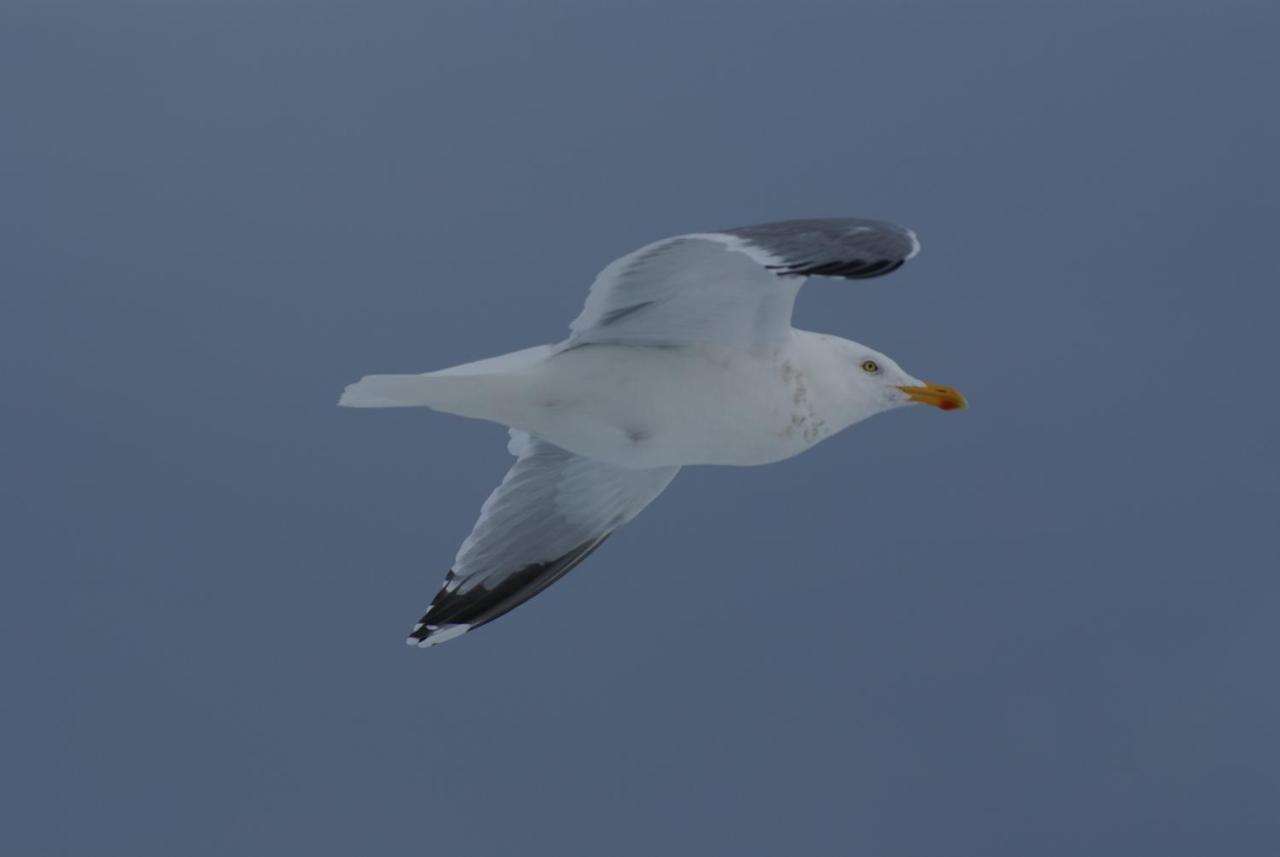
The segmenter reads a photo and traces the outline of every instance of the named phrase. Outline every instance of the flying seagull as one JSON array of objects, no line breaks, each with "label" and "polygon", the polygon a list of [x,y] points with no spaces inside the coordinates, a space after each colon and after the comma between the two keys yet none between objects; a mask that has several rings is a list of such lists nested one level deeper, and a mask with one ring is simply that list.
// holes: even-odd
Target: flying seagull
[{"label": "flying seagull", "polygon": [[419,406],[508,425],[514,465],[486,502],[426,613],[411,631],[406,643],[423,648],[449,640],[505,614],[559,580],[659,495],[684,465],[759,465],[790,458],[869,416],[915,402],[949,410],[966,407],[965,398],[953,388],[920,381],[879,351],[835,336],[792,328],[792,306],[802,284],[812,275],[857,280],[889,274],[917,254],[920,244],[911,230],[871,219],[833,218],[795,220],[666,238],[619,258],[598,274],[567,339],[425,374],[370,375],[347,387],[338,404],[350,407]]}]

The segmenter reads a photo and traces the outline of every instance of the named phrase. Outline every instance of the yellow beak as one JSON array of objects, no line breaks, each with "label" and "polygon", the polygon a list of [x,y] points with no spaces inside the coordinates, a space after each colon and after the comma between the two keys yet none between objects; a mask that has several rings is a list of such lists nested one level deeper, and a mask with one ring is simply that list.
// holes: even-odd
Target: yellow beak
[{"label": "yellow beak", "polygon": [[967,407],[967,400],[960,392],[951,387],[931,383],[927,383],[922,386],[900,386],[899,389],[906,393],[912,401],[932,406],[944,410],[952,410],[963,409]]}]

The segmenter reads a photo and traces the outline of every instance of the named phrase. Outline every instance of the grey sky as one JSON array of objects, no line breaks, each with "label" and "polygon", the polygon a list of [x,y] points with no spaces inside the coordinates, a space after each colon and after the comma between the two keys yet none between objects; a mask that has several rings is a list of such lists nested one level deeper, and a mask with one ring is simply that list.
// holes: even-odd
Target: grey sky
[{"label": "grey sky", "polygon": [[[439,854],[443,855],[864,854],[876,857],[1275,854],[1280,846],[1277,527],[1276,264],[1276,6],[1260,2],[670,2],[643,3],[8,2],[0,13],[0,351],[5,369],[0,659],[2,852],[80,855]],[[878,417],[788,463],[757,469],[686,469],[656,503],[559,585],[491,626],[430,652],[402,646],[508,460],[501,428],[420,411],[346,412],[334,406],[343,385],[366,373],[427,370],[561,337],[603,264],[663,235],[824,214],[894,219],[920,232],[924,253],[892,277],[864,283],[812,281],[801,294],[795,323],[855,338],[968,395],[972,410],[948,416],[921,408]]]}]

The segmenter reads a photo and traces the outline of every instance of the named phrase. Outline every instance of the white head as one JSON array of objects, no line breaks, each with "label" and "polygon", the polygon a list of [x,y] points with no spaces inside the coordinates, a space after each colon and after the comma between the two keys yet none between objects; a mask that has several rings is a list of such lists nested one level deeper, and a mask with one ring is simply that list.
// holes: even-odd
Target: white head
[{"label": "white head", "polygon": [[952,387],[922,381],[903,370],[895,360],[880,352],[856,342],[831,337],[839,343],[839,347],[831,349],[838,357],[839,365],[834,368],[845,384],[841,406],[849,425],[878,413],[914,403],[925,404],[944,410],[964,409],[967,405],[965,397]]}]

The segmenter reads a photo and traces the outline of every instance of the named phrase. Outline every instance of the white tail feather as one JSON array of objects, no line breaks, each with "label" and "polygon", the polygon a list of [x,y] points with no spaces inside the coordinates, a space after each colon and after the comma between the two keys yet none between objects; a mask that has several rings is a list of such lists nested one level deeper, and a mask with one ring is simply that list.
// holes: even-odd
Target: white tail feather
[{"label": "white tail feather", "polygon": [[339,401],[339,406],[364,408],[423,406],[450,413],[503,422],[503,406],[525,387],[523,372],[554,354],[554,346],[542,345],[429,373],[368,375],[346,388]]},{"label": "white tail feather", "polygon": [[339,406],[359,408],[426,407],[437,411],[508,424],[514,407],[519,414],[524,384],[520,376],[427,373],[399,375],[370,375],[347,387],[339,400]]},{"label": "white tail feather", "polygon": [[386,375],[369,375],[346,387],[338,404],[345,407],[383,407],[436,406],[439,398],[439,385],[430,374],[390,374]]}]

